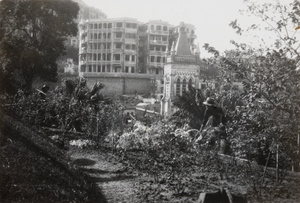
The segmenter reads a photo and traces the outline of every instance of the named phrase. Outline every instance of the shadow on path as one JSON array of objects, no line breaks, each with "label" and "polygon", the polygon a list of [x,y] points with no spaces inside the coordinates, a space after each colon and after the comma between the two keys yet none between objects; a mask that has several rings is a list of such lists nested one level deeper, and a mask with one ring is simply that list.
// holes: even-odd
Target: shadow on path
[{"label": "shadow on path", "polygon": [[90,182],[102,182],[100,183],[107,182],[120,181],[125,180],[129,180],[135,178],[135,176],[129,175],[115,175],[117,176],[103,177],[96,177],[90,176],[89,179]]},{"label": "shadow on path", "polygon": [[96,162],[94,160],[83,158],[79,158],[81,159],[76,159],[73,163],[79,166],[90,166],[95,164]]},{"label": "shadow on path", "polygon": [[125,172],[121,170],[114,171],[111,171],[99,169],[91,168],[81,168],[80,170],[86,173],[93,174],[110,174],[108,173],[113,174],[120,174]]}]

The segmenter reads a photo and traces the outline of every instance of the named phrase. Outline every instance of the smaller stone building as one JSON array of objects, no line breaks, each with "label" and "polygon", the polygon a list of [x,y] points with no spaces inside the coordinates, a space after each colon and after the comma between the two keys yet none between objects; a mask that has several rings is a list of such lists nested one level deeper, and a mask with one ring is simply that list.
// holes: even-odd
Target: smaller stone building
[{"label": "smaller stone building", "polygon": [[180,32],[175,45],[174,41],[170,51],[171,52],[167,52],[167,62],[164,66],[164,90],[163,97],[161,103],[161,113],[164,117],[168,117],[172,115],[176,110],[172,103],[176,96],[182,96],[183,92],[188,90],[188,86],[191,85],[198,88],[199,82],[200,67],[199,64],[200,56],[199,46],[194,50],[189,41],[184,23],[180,24]]}]

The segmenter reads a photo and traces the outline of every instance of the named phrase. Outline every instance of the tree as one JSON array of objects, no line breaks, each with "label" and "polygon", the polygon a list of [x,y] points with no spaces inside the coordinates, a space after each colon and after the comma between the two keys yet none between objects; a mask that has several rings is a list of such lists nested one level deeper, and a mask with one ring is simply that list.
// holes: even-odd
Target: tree
[{"label": "tree", "polygon": [[[300,3],[297,1],[284,5],[278,2],[274,4],[255,4],[247,0],[249,10],[243,11],[259,18],[264,24],[253,24],[247,29],[243,29],[238,23],[236,19],[229,24],[241,35],[247,35],[244,30],[251,31],[263,30],[270,33],[256,36],[261,43],[257,48],[249,46],[249,44],[232,42],[237,48],[232,52],[228,52],[222,55],[206,43],[205,48],[215,56],[215,61],[221,70],[224,82],[230,83],[238,79],[243,83],[244,89],[244,93],[241,97],[245,103],[247,108],[244,112],[244,116],[240,120],[236,120],[236,132],[246,134],[243,141],[248,144],[250,140],[255,140],[258,144],[262,140],[267,139],[270,145],[269,150],[275,152],[275,147],[278,147],[281,156],[290,161],[296,161],[298,148],[297,143],[300,122],[298,117],[300,108],[300,73],[297,67],[300,59],[298,49],[300,45],[297,39],[297,33],[294,29],[297,27],[300,20]],[[269,35],[274,36],[274,41],[267,46],[265,37]],[[282,158],[280,164],[285,165]],[[231,77],[233,73],[235,77]],[[233,132],[237,136],[241,136],[236,134]]]},{"label": "tree", "polygon": [[64,42],[68,36],[77,34],[77,25],[75,21],[79,10],[78,4],[69,0],[59,1],[40,0],[38,1],[32,0],[2,0],[0,3],[0,62],[1,74],[10,79],[7,83],[2,84],[5,89],[10,89],[12,84],[22,84],[27,90],[31,89],[34,79],[39,77],[45,80],[52,81],[56,81],[57,67],[56,60],[65,50]]},{"label": "tree", "polygon": [[177,96],[174,101],[174,105],[179,109],[172,117],[171,120],[175,120],[180,127],[185,124],[189,124],[192,128],[199,129],[203,118],[204,117],[205,107],[202,103],[206,100],[203,94],[200,89],[196,89],[192,86],[188,86],[188,91],[184,92],[182,96]]}]

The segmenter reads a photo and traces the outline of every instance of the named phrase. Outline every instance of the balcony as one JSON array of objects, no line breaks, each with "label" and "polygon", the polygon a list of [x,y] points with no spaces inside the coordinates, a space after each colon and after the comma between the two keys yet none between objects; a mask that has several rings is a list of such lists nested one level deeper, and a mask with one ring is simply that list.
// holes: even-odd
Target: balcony
[{"label": "balcony", "polygon": [[137,33],[137,28],[125,28],[125,32],[128,33]]},{"label": "balcony", "polygon": [[168,42],[167,41],[157,40],[149,40],[150,45],[151,44],[160,45],[168,45]]},{"label": "balcony", "polygon": [[122,27],[116,27],[111,29],[115,32],[123,32],[124,30],[124,28]]},{"label": "balcony", "polygon": [[137,52],[135,50],[125,49],[125,53],[128,54],[136,54]]},{"label": "balcony", "polygon": [[149,65],[155,67],[163,67],[165,63],[161,62],[150,62]]},{"label": "balcony", "polygon": [[115,48],[111,51],[114,53],[122,53],[123,50],[119,48]]},{"label": "balcony", "polygon": [[136,65],[136,61],[125,61],[124,64],[126,66],[132,66]]},{"label": "balcony", "polygon": [[114,38],[113,41],[116,42],[123,42],[123,38]]},{"label": "balcony", "polygon": [[136,41],[138,40],[134,39],[131,39],[125,38],[125,43],[136,44]]},{"label": "balcony", "polygon": [[119,64],[123,63],[123,60],[119,59],[121,60],[113,60],[112,63],[115,64]]},{"label": "balcony", "polygon": [[150,51],[150,53],[149,51],[150,55],[155,55],[164,56],[165,55],[165,51]]},{"label": "balcony", "polygon": [[150,34],[163,35],[169,35],[169,32],[167,31],[160,31],[154,30],[150,30]]}]

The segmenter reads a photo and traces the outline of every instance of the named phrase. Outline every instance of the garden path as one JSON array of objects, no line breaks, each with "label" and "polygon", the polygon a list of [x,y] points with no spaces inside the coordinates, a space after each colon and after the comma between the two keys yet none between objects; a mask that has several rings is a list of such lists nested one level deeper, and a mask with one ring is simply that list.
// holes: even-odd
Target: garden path
[{"label": "garden path", "polygon": [[137,183],[138,175],[133,173],[125,168],[123,164],[119,162],[111,155],[104,154],[100,152],[96,152],[95,150],[77,150],[68,151],[71,158],[76,164],[80,166],[80,169],[90,177],[92,182],[96,183],[96,185],[100,188],[106,199],[108,203],[114,203],[133,202],[131,203],[139,202],[136,195],[135,183]]}]

